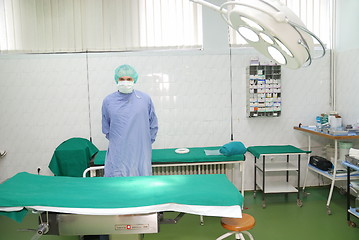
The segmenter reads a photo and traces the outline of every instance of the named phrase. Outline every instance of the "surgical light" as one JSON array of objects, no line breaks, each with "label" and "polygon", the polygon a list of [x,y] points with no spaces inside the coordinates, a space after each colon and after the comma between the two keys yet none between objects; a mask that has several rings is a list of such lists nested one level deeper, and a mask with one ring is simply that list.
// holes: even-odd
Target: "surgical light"
[{"label": "surgical light", "polygon": [[[218,11],[226,22],[230,26],[234,29],[253,47],[268,58],[273,60],[277,63],[292,69],[297,69],[301,67],[310,65],[313,59],[322,58],[325,54],[325,49],[324,45],[318,37],[307,29],[302,21],[286,6],[282,4],[277,0],[242,0],[230,1],[223,3],[220,7],[202,0],[191,0],[191,1]],[[322,49],[322,53],[318,56],[314,57],[314,39],[319,43]]]}]

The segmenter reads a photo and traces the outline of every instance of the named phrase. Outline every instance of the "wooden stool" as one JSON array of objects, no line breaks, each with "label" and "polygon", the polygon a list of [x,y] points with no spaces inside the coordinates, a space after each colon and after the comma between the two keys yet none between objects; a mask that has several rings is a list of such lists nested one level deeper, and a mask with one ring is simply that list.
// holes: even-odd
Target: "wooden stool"
[{"label": "wooden stool", "polygon": [[236,240],[245,240],[245,239],[242,233],[246,234],[252,240],[254,240],[253,236],[247,231],[253,228],[255,224],[255,220],[251,215],[243,213],[241,218],[223,218],[221,219],[221,223],[222,227],[226,229],[232,231],[227,233],[226,233],[216,239],[217,240],[221,240],[228,237],[233,234],[235,234]]}]

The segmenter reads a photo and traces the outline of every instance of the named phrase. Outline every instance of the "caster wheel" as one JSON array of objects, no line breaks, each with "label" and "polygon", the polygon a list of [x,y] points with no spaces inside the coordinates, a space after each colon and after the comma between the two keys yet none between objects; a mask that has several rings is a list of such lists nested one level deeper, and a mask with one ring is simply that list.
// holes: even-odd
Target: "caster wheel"
[{"label": "caster wheel", "polygon": [[297,206],[302,207],[303,206],[303,202],[299,199],[297,201]]},{"label": "caster wheel", "polygon": [[266,208],[266,203],[264,202],[262,202],[262,208]]},{"label": "caster wheel", "polygon": [[253,193],[253,197],[255,200],[256,196],[256,192]]},{"label": "caster wheel", "polygon": [[310,194],[311,193],[305,192],[303,190],[303,197],[308,197]]},{"label": "caster wheel", "polygon": [[356,227],[356,223],[351,221],[349,221],[348,224],[349,226],[355,228]]},{"label": "caster wheel", "polygon": [[332,214],[331,210],[328,206],[327,208],[327,214],[330,215]]},{"label": "caster wheel", "polygon": [[346,194],[346,190],[342,187],[340,187],[339,191],[340,195],[345,195]]}]

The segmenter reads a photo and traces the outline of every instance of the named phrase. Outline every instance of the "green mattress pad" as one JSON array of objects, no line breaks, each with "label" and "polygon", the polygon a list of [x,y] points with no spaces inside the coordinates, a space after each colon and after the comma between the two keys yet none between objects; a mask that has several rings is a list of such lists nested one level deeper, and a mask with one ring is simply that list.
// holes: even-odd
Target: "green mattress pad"
[{"label": "green mattress pad", "polygon": [[[152,164],[165,163],[186,163],[205,162],[209,162],[241,161],[245,160],[244,155],[234,155],[230,156],[218,155],[206,155],[205,150],[218,150],[222,147],[217,146],[213,147],[200,147],[188,148],[190,151],[184,154],[179,154],[175,152],[176,148],[160,149],[152,149]],[[106,156],[106,151],[99,151],[95,157],[94,161],[94,165],[104,165],[105,160]]]},{"label": "green mattress pad", "polygon": [[[48,176],[36,175],[23,172],[17,174],[0,185],[0,210],[2,214],[14,218],[23,216],[23,209],[30,208],[35,208],[32,206],[45,206],[57,208],[68,208],[72,209],[77,208],[101,209],[132,208],[170,203],[187,205],[210,206],[242,206],[243,198],[241,194],[233,184],[229,181],[225,175],[181,175],[126,177],[100,178],[84,178],[57,176]],[[9,212],[9,207],[21,207],[17,210],[19,215],[15,217],[13,212]]]},{"label": "green mattress pad", "polygon": [[291,145],[269,145],[267,146],[252,146],[247,148],[247,151],[257,158],[258,158],[262,155],[281,154],[285,155],[286,154],[304,154],[312,152],[310,151],[305,151]]}]

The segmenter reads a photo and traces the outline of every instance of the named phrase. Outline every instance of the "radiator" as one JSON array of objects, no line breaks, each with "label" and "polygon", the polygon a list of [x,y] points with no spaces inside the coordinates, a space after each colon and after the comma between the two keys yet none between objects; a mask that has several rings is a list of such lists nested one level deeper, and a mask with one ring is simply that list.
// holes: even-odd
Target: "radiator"
[{"label": "radiator", "polygon": [[197,165],[192,164],[188,165],[184,164],[181,164],[177,165],[173,165],[169,166],[163,165],[153,165],[152,167],[153,175],[184,175],[203,174],[226,174],[227,172],[227,165],[225,164],[195,164]]}]

